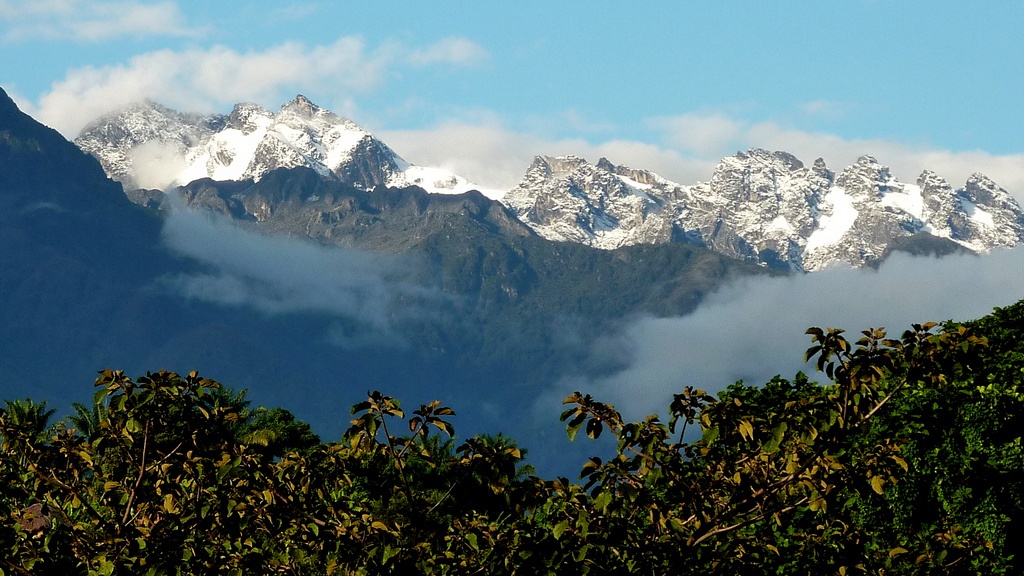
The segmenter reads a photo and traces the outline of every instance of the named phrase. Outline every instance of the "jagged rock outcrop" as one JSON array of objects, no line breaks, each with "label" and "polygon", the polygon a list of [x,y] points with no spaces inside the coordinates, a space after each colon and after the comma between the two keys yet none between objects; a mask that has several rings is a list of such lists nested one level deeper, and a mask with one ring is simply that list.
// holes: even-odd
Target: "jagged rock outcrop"
[{"label": "jagged rock outcrop", "polygon": [[606,249],[642,243],[654,244],[670,241],[672,236],[671,213],[666,211],[666,199],[675,197],[674,184],[651,173],[613,165],[604,158],[595,166],[576,156],[556,158],[541,156],[535,159],[521,183],[504,197],[503,201],[542,236],[550,239],[575,242]]},{"label": "jagged rock outcrop", "polygon": [[[258,181],[277,169],[306,167],[325,179],[368,191],[381,186],[400,188],[415,185],[431,193],[461,193],[476,189],[508,206],[520,220],[546,239],[608,249],[641,244],[686,243],[706,247],[724,255],[779,270],[813,271],[836,265],[871,266],[895,249],[894,241],[923,233],[947,240],[976,253],[1024,241],[1024,214],[1012,196],[982,174],[974,174],[962,188],[955,189],[934,172],[924,171],[914,184],[901,182],[878,160],[866,155],[836,174],[819,157],[809,167],[788,152],[753,149],[720,160],[709,181],[684,186],[649,171],[618,165],[603,157],[594,164],[576,156],[537,156],[518,185],[508,192],[484,190],[447,171],[410,165],[380,140],[351,121],[321,108],[300,94],[275,113],[254,104],[237,104],[229,115],[182,114],[147,101],[90,123],[75,143],[99,159],[107,174],[125,184],[126,194],[136,202],[150,207],[160,205],[160,192],[137,189],[185,185],[206,178],[216,181]],[[265,221],[275,209],[273,201],[256,206],[251,198],[243,202],[246,216]],[[217,204],[243,201],[221,197],[208,200],[225,212],[241,208]]]},{"label": "jagged rock outcrop", "polygon": [[872,156],[863,156],[836,176],[819,157],[809,168],[789,153],[752,149],[721,160],[709,181],[688,186],[674,183],[649,172],[617,166],[603,158],[595,165],[577,157],[538,157],[519,184],[503,199],[523,220],[547,239],[576,242],[607,249],[633,244],[678,241],[703,245],[725,255],[779,269],[812,271],[839,264],[857,267],[874,263],[885,256],[894,240],[924,233],[951,240],[971,251],[982,252],[998,246],[1012,246],[1024,240],[1024,214],[1014,198],[984,175],[973,175],[964,187],[955,190],[934,172],[924,172],[915,184],[902,183]]},{"label": "jagged rock outcrop", "polygon": [[[75,141],[79,147],[98,158],[109,176],[124,183],[126,190],[180,186],[202,178],[218,180],[257,180],[277,168],[308,167],[328,178],[363,189],[384,185],[395,187],[415,185],[433,193],[460,193],[481,188],[443,169],[411,165],[371,134],[351,121],[318,106],[300,94],[275,113],[252,103],[237,104],[229,115],[183,114],[151,102],[135,105],[103,117],[89,124]],[[484,189],[483,193],[493,197],[496,192]]]}]

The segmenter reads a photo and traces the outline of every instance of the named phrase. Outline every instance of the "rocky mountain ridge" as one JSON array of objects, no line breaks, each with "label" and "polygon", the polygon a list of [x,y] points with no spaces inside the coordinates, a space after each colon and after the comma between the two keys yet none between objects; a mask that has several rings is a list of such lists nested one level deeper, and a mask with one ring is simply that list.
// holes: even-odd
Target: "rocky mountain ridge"
[{"label": "rocky mountain ridge", "polygon": [[[499,200],[542,238],[606,249],[642,244],[684,243],[705,247],[724,255],[779,270],[814,271],[837,265],[861,266],[877,264],[893,247],[909,245],[917,235],[928,235],[920,244],[934,247],[936,238],[948,250],[963,249],[980,252],[1024,242],[1024,211],[1007,192],[982,174],[972,175],[964,186],[955,189],[935,172],[924,171],[914,184],[901,182],[878,160],[866,155],[836,174],[820,158],[808,166],[787,152],[752,149],[720,160],[709,181],[688,185],[673,182],[649,171],[617,165],[602,157],[595,165],[577,156],[537,156],[518,185],[509,191],[481,190],[487,197]],[[74,143],[97,158],[111,178],[121,181],[132,199],[141,204],[159,204],[159,194],[134,190],[153,183],[149,165],[168,167],[166,182],[180,187],[207,177],[215,181],[257,181],[278,168],[309,167],[324,178],[365,190],[417,186],[431,193],[463,193],[478,188],[461,177],[439,169],[413,166],[360,126],[318,106],[300,95],[274,113],[254,104],[237,104],[229,115],[183,114],[149,102],[121,110],[91,123]],[[232,200],[253,210],[234,217],[264,220],[275,208],[273,198],[264,198],[257,207],[251,197]],[[309,222],[289,232],[308,234]],[[324,205],[324,214],[335,209]]]},{"label": "rocky mountain ridge", "polygon": [[121,182],[127,190],[139,188],[166,188],[185,184],[203,178],[218,180],[258,180],[273,169],[303,166],[312,168],[324,177],[365,189],[380,185],[395,187],[416,185],[430,192],[455,194],[481,188],[445,170],[412,165],[367,131],[351,121],[319,107],[304,96],[299,95],[275,113],[253,103],[237,103],[229,115],[206,115],[181,113],[152,102],[137,104],[109,114],[90,123],[75,140],[75,144],[98,159],[110,177]]},{"label": "rocky mountain ridge", "polygon": [[809,167],[789,153],[752,149],[721,160],[709,181],[690,185],[674,183],[649,172],[615,165],[603,158],[595,165],[577,157],[537,157],[521,182],[502,199],[536,232],[549,240],[578,242],[606,249],[640,243],[685,242],[705,246],[717,252],[778,269],[813,272],[838,263],[857,267],[877,262],[895,240],[925,233],[978,253],[1024,241],[1024,212],[1010,194],[981,173],[972,175],[963,187],[955,189],[934,172],[925,171],[914,184],[902,183],[873,157],[864,155],[837,175],[819,158]]}]

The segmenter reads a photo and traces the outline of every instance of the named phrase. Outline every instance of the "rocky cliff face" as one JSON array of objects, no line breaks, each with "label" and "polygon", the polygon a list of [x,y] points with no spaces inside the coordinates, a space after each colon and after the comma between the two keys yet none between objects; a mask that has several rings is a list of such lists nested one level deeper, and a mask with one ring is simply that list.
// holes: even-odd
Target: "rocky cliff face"
[{"label": "rocky cliff face", "polygon": [[665,201],[675,197],[679,186],[648,172],[614,166],[604,158],[595,166],[575,156],[556,158],[543,156],[536,158],[519,185],[508,193],[502,200],[541,235],[552,240],[570,241],[607,249],[642,243],[654,244],[671,241],[672,231],[671,206]]},{"label": "rocky cliff face", "polygon": [[[139,104],[95,121],[75,142],[100,161],[108,175],[124,184],[130,199],[150,207],[160,204],[160,194],[138,188],[181,186],[206,178],[218,181],[258,181],[278,169],[309,167],[322,178],[367,191],[379,186],[399,188],[415,185],[430,193],[463,193],[475,189],[492,199],[500,198],[522,222],[546,239],[608,249],[641,244],[686,243],[706,247],[725,255],[778,270],[813,271],[835,265],[872,266],[908,237],[926,233],[978,253],[1024,241],[1024,216],[1018,203],[1003,189],[982,174],[973,175],[963,187],[955,189],[934,172],[925,171],[914,184],[899,182],[885,165],[866,155],[836,174],[820,158],[808,166],[787,152],[752,149],[721,160],[709,181],[684,186],[648,171],[617,165],[602,157],[595,165],[577,156],[537,156],[518,185],[508,192],[482,189],[445,170],[410,165],[380,140],[351,121],[322,108],[300,95],[275,113],[254,104],[237,104],[229,115],[182,114],[153,103]],[[261,220],[276,209],[272,202],[260,207],[241,197],[228,200],[245,205],[246,214]]]},{"label": "rocky cliff face", "polygon": [[209,115],[183,114],[151,102],[136,105],[98,119],[85,128],[74,143],[100,160],[109,177],[122,182],[127,190],[179,186],[205,177],[220,181],[250,179],[256,181],[277,168],[308,167],[327,177],[365,190],[381,184],[396,187],[416,185],[432,193],[460,193],[479,188],[463,178],[440,169],[411,165],[368,131],[299,95],[275,113],[252,103],[237,104],[229,115]]},{"label": "rocky cliff face", "polygon": [[924,232],[951,241],[979,253],[998,246],[1012,246],[1024,240],[1024,213],[1013,198],[984,175],[973,175],[964,187],[956,190],[934,173],[925,171],[914,185],[900,182],[873,157],[863,156],[836,176],[820,158],[809,167],[788,153],[753,149],[721,160],[710,181],[688,186],[671,182],[652,173],[614,165],[602,158],[595,166],[578,157],[538,157],[519,184],[504,199],[522,220],[547,239],[577,242],[608,249],[634,244],[679,241],[702,245],[727,255],[779,269],[812,271],[838,264],[861,266],[877,262],[895,240]]}]

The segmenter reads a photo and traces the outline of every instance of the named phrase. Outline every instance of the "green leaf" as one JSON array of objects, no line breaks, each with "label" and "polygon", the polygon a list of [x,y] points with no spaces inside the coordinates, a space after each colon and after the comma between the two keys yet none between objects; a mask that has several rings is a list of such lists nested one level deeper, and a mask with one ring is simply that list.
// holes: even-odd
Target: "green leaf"
[{"label": "green leaf", "polygon": [[556,540],[559,540],[567,529],[569,525],[568,520],[564,520],[552,527],[552,534]]},{"label": "green leaf", "polygon": [[586,413],[580,413],[568,423],[566,429],[569,440],[573,442],[586,417]]},{"label": "green leaf", "polygon": [[788,428],[788,424],[785,422],[781,422],[773,428],[769,441],[764,444],[763,451],[767,454],[772,454],[778,451],[780,445]]},{"label": "green leaf", "polygon": [[174,498],[172,494],[169,493],[164,495],[163,504],[163,508],[165,512],[170,513],[174,513],[175,509],[175,505]]},{"label": "green leaf", "polygon": [[709,446],[714,444],[718,439],[720,434],[720,430],[718,426],[713,426],[708,428],[704,431],[702,441]]},{"label": "green leaf", "polygon": [[612,495],[610,491],[605,491],[598,495],[594,502],[595,507],[603,513],[605,513],[608,506],[612,501]]}]

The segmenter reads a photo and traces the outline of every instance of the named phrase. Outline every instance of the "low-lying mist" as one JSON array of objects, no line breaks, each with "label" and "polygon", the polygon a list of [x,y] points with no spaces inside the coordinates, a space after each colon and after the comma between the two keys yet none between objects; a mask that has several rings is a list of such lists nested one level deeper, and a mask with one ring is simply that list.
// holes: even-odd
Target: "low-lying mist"
[{"label": "low-lying mist", "polygon": [[[695,312],[681,317],[642,316],[594,330],[596,324],[580,318],[516,317],[517,328],[503,328],[502,348],[486,359],[475,358],[472,323],[495,322],[494,318],[459,312],[459,296],[417,283],[423,263],[412,256],[381,255],[289,237],[263,235],[240,228],[226,218],[176,205],[166,219],[162,239],[173,251],[203,264],[203,270],[164,278],[164,286],[185,297],[235,309],[246,308],[287,323],[293,315],[321,318],[319,333],[304,334],[318,355],[297,366],[288,408],[318,426],[325,439],[336,438],[345,419],[337,409],[361,400],[363,391],[376,388],[412,403],[440,399],[460,412],[455,421],[461,435],[503,432],[519,440],[541,472],[574,475],[587,455],[600,452],[600,446],[581,440],[570,446],[558,420],[562,399],[576,389],[616,405],[628,419],[665,411],[673,394],[690,385],[715,392],[738,380],[760,385],[778,374],[788,378],[805,369],[802,352],[810,345],[804,330],[812,326],[845,328],[852,340],[868,327],[885,327],[896,337],[915,322],[974,319],[1024,297],[1024,249],[1000,250],[981,256],[916,257],[897,252],[876,269],[835,269],[788,277],[748,276],[707,295]],[[537,343],[516,341],[517,331],[547,338],[542,361],[523,352],[538,353]],[[263,383],[224,383],[251,388],[258,402]],[[332,347],[340,352],[324,366],[314,366]],[[410,327],[422,327],[433,339],[428,345]],[[324,373],[339,373],[338,381],[323,380]],[[536,374],[539,365],[552,372]]]},{"label": "low-lying mist", "polygon": [[938,258],[895,253],[877,269],[834,269],[788,277],[749,277],[735,282],[709,296],[694,313],[683,317],[660,318],[644,317],[629,324],[620,332],[601,335],[591,343],[590,362],[606,365],[611,356],[624,366],[604,376],[591,378],[564,375],[537,406],[549,406],[552,401],[578,388],[614,404],[629,417],[639,418],[651,413],[664,414],[672,395],[688,385],[715,392],[740,379],[750,384],[763,384],[777,374],[789,379],[802,369],[813,377],[813,370],[803,364],[803,352],[811,345],[805,330],[812,326],[844,328],[852,341],[858,339],[860,330],[884,326],[896,338],[913,323],[950,320],[970,320],[983,316],[996,307],[1009,305],[1024,297],[1024,248],[997,250],[985,255],[961,255]]},{"label": "low-lying mist", "polygon": [[307,239],[284,236],[270,236],[242,229],[227,218],[208,211],[190,209],[173,199],[171,210],[164,224],[162,237],[165,244],[175,252],[207,265],[208,271],[181,274],[163,279],[165,286],[186,297],[228,306],[251,308],[263,314],[317,313],[346,320],[347,331],[333,330],[329,337],[344,348],[378,345],[409,346],[396,327],[400,321],[425,312],[442,297],[441,292],[414,283],[418,275],[414,258],[371,253],[345,247],[319,245]]}]

